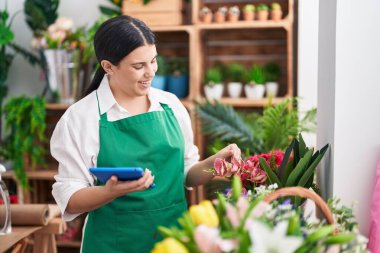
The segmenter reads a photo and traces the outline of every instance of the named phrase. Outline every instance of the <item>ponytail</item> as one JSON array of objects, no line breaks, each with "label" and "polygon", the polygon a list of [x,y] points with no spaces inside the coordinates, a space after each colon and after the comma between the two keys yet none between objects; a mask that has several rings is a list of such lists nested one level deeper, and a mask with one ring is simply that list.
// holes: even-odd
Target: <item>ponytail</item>
[{"label": "ponytail", "polygon": [[85,96],[86,96],[97,89],[98,89],[103,78],[106,73],[102,67],[103,66],[99,66],[90,85],[87,90],[85,94]]}]

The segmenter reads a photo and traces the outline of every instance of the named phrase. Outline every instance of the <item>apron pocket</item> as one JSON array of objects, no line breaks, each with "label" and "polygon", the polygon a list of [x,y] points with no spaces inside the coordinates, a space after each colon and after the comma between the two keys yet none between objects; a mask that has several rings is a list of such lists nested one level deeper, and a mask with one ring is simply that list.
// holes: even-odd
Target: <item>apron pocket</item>
[{"label": "apron pocket", "polygon": [[156,242],[157,242],[163,239],[157,229],[158,226],[172,226],[177,224],[177,219],[181,216],[183,212],[187,210],[187,204],[185,200],[179,203],[159,209],[152,210],[120,213],[115,214],[116,218],[116,224],[114,224],[117,229],[117,244],[115,245],[120,252],[141,253],[146,252],[150,252]]}]

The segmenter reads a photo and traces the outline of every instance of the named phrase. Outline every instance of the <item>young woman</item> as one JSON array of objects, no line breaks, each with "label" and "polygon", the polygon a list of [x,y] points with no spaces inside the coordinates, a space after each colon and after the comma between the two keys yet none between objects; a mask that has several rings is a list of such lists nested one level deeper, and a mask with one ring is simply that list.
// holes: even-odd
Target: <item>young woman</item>
[{"label": "young woman", "polygon": [[[212,174],[203,171],[212,167],[215,157],[229,159],[233,156],[240,156],[240,150],[235,144],[229,145],[215,155],[199,162],[198,148],[193,144],[193,133],[188,113],[175,95],[149,87],[157,69],[157,56],[155,35],[143,22],[128,16],[120,16],[109,20],[102,24],[95,36],[94,45],[97,59],[101,66],[96,73],[89,89],[88,95],[70,107],[59,121],[51,139],[51,153],[59,163],[59,171],[53,189],[53,195],[66,221],[70,221],[82,213],[89,212],[83,234],[82,252],[121,252],[140,253],[149,252],[159,238],[157,225],[170,226],[175,224],[177,219],[187,208],[184,190],[184,183],[189,187],[204,184],[212,178]],[[101,186],[89,171],[89,167],[126,167],[128,166],[147,168],[142,178],[133,181],[121,182],[114,176]],[[154,181],[156,188],[148,188]]]}]

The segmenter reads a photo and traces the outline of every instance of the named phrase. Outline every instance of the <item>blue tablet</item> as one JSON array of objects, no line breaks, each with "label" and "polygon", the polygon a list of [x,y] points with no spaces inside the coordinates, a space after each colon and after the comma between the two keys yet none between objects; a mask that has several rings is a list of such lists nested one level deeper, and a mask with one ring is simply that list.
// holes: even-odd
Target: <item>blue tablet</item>
[{"label": "blue tablet", "polygon": [[95,168],[90,168],[89,171],[93,174],[104,184],[108,181],[107,180],[111,178],[111,176],[115,175],[118,179],[119,181],[123,181],[134,180],[138,179],[144,175],[144,169],[140,167],[99,167]]}]

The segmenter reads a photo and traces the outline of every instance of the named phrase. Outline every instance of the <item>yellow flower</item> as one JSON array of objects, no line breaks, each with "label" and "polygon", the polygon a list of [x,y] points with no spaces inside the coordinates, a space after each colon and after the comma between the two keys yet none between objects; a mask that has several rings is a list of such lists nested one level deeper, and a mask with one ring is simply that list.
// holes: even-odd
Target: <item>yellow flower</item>
[{"label": "yellow flower", "polygon": [[185,248],[183,244],[182,244],[178,241],[172,238],[169,237],[158,243],[156,243],[154,249],[150,252],[153,253],[189,253],[187,249]]},{"label": "yellow flower", "polygon": [[189,212],[191,218],[196,225],[204,224],[205,225],[209,227],[218,227],[219,224],[219,220],[216,212],[212,204],[209,200],[204,200],[198,205],[194,205],[190,207]]},{"label": "yellow flower", "polygon": [[113,3],[117,5],[119,5],[121,2],[121,0],[112,0]]}]

